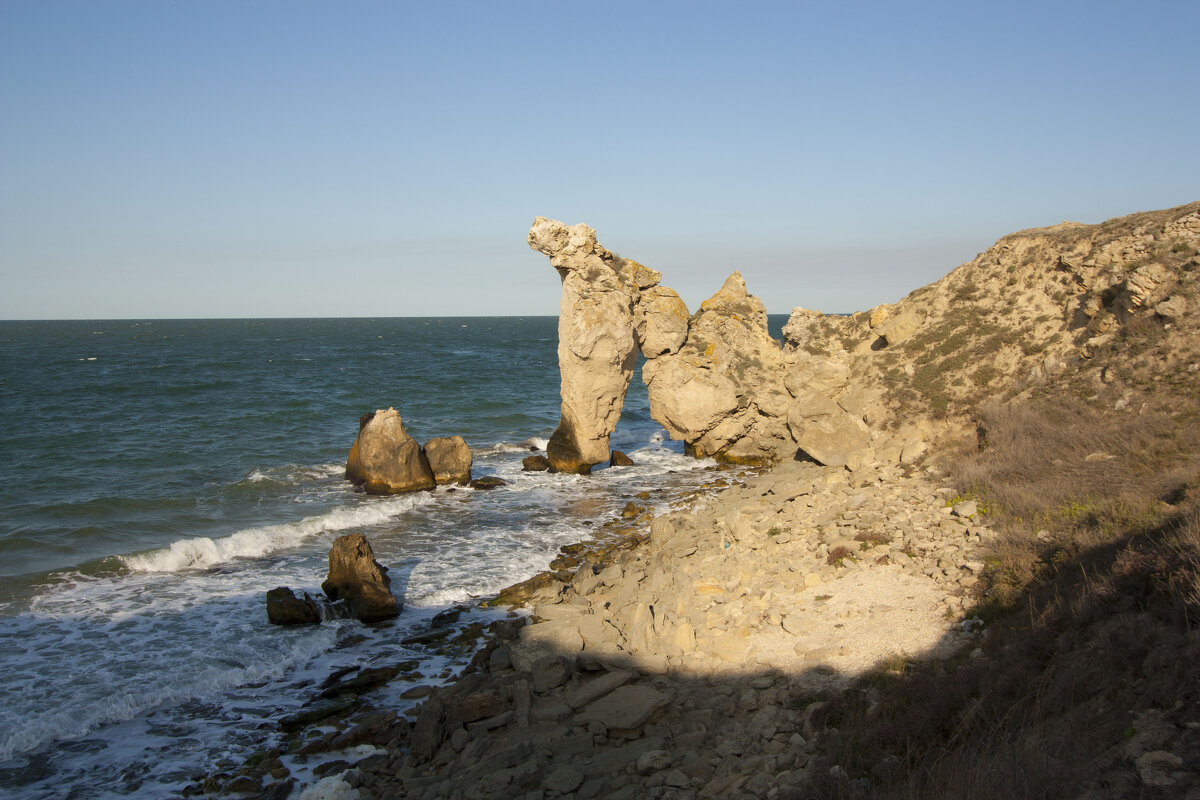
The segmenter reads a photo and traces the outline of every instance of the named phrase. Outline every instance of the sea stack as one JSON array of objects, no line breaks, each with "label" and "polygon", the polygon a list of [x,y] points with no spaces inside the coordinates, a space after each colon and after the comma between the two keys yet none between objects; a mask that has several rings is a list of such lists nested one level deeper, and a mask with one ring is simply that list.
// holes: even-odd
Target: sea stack
[{"label": "sea stack", "polygon": [[369,494],[394,494],[435,488],[436,480],[424,451],[406,432],[400,414],[392,407],[364,416],[360,421],[360,430],[347,459],[345,477]]},{"label": "sea stack", "polygon": [[635,363],[633,299],[637,288],[629,263],[597,244],[595,230],[584,224],[570,226],[538,216],[528,234],[529,246],[549,257],[562,280],[558,351],[561,377],[561,419],[547,446],[547,455],[553,471],[587,474],[594,465],[609,461],[609,437],[618,422]]}]

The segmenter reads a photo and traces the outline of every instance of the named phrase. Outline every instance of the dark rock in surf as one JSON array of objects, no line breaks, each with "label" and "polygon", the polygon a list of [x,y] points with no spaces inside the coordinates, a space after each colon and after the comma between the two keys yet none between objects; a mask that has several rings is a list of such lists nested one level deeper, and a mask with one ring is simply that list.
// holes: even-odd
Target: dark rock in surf
[{"label": "dark rock in surf", "polygon": [[435,488],[436,480],[425,452],[415,440],[408,436],[399,413],[393,408],[379,410],[369,418],[360,419],[360,429],[347,459],[345,478],[370,494],[393,494]]},{"label": "dark rock in surf", "polygon": [[610,466],[617,467],[634,466],[635,463],[628,455],[621,451],[617,450],[613,450],[610,457]]},{"label": "dark rock in surf", "polygon": [[492,476],[485,476],[478,479],[472,480],[469,485],[474,489],[479,490],[490,490],[507,485],[507,482],[499,478]]},{"label": "dark rock in surf", "polygon": [[321,588],[331,601],[344,601],[356,618],[365,622],[373,622],[397,617],[401,607],[391,590],[387,570],[374,559],[372,548],[366,538],[360,533],[342,536],[335,540],[329,555],[329,573]]},{"label": "dark rock in surf", "polygon": [[549,460],[543,455],[535,455],[527,457],[522,460],[523,471],[535,472],[538,471],[548,471],[550,468]]},{"label": "dark rock in surf", "polygon": [[425,453],[437,484],[454,484],[465,485],[471,482],[472,454],[470,448],[461,436],[454,436],[430,439],[425,446]]},{"label": "dark rock in surf", "polygon": [[303,593],[303,597],[298,597],[289,587],[278,587],[266,592],[266,606],[268,621],[273,624],[282,625],[315,624],[321,621],[320,609],[316,601],[308,593]]}]

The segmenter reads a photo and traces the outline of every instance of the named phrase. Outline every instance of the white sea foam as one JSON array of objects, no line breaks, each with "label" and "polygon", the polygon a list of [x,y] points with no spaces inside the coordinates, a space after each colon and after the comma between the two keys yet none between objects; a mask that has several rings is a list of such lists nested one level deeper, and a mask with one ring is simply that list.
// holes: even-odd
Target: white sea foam
[{"label": "white sea foam", "polygon": [[379,524],[394,518],[416,506],[433,502],[428,494],[411,495],[364,502],[350,507],[338,508],[324,514],[305,518],[297,522],[247,529],[222,538],[201,537],[178,540],[165,549],[121,557],[127,568],[135,572],[177,572],[183,570],[205,568],[239,558],[253,558],[296,546],[310,538],[323,533]]},{"label": "white sea foam", "polygon": [[[190,699],[208,697],[251,683],[280,678],[290,670],[309,661],[334,643],[336,637],[330,629],[292,642],[290,646],[270,650],[260,661],[244,665],[215,663],[194,674],[179,668],[145,672],[124,687],[110,686],[108,692],[90,691],[93,687],[86,682],[78,681],[67,688],[77,702],[45,702],[37,710],[27,709],[20,716],[19,724],[5,725],[8,731],[0,740],[0,762],[35,749],[51,741],[82,736],[106,724],[128,720],[152,708],[177,704]],[[111,674],[113,664],[100,665],[98,681]],[[155,682],[146,679],[157,675]]]}]

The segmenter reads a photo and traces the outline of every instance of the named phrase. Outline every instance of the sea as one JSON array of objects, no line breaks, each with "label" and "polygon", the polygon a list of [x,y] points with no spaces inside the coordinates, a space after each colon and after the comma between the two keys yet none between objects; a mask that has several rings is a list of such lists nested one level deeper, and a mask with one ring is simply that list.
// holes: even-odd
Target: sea
[{"label": "sea", "polygon": [[[195,780],[280,742],[278,719],[303,707],[326,677],[341,669],[409,663],[424,684],[449,680],[470,655],[442,655],[429,644],[403,643],[447,609],[466,608],[457,624],[485,623],[507,612],[479,607],[479,601],[546,568],[561,546],[588,539],[634,496],[649,491],[652,509],[701,481],[713,462],[689,458],[650,417],[645,388],[636,372],[611,446],[629,453],[636,465],[581,476],[522,471],[521,460],[545,445],[558,420],[557,317],[444,318],[0,321],[0,797],[13,798],[174,797]],[[395,406],[415,439],[462,435],[474,452],[474,476],[498,476],[507,484],[491,491],[456,488],[385,497],[356,493],[342,474],[363,413]],[[336,536],[365,533],[405,608],[397,620],[370,625],[342,618],[302,627],[273,627],[265,616],[265,592],[280,585],[317,593],[327,571],[329,549]],[[371,702],[404,713],[414,702],[400,697],[412,684],[399,679],[370,695]],[[775,335],[787,317],[770,318]]]}]

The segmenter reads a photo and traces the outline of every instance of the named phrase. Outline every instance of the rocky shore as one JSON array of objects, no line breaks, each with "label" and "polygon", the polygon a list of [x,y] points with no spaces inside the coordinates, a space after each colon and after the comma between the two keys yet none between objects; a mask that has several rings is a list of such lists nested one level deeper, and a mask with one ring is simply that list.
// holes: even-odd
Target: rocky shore
[{"label": "rocky shore", "polygon": [[[1013,234],[939,281],[892,305],[843,317],[797,308],[783,331],[782,347],[767,335],[765,310],[736,273],[691,316],[656,272],[599,246],[592,228],[537,218],[529,244],[547,256],[563,281],[559,348],[563,412],[541,468],[584,473],[611,456],[608,443],[632,375],[635,348],[642,352],[652,417],[694,454],[746,466],[654,517],[633,504],[593,542],[570,547],[546,571],[493,600],[517,610],[487,626],[430,631],[472,661],[446,686],[417,685],[408,696],[422,704],[404,713],[338,701],[338,676],[331,677],[326,708],[299,722],[285,752],[267,752],[223,788],[285,798],[302,781],[301,800],[340,798],[785,798],[799,796],[810,780],[841,784],[847,795],[886,782],[902,768],[895,754],[835,763],[838,711],[850,693],[867,718],[888,701],[865,677],[903,671],[914,659],[982,666],[983,621],[966,617],[996,534],[977,518],[978,503],[958,495],[925,456],[968,441],[982,449],[990,433],[978,423],[978,409],[1028,401],[1071,378],[1067,393],[1126,414],[1135,386],[1187,386],[1195,367],[1195,283],[1200,253],[1200,204],[1087,225],[1067,224]],[[1037,568],[1047,576],[1075,556],[1065,547]],[[1161,763],[1138,762],[1142,784],[1154,786]],[[968,727],[980,705],[972,700],[954,724]],[[1049,548],[1054,534],[1030,530],[1021,535]],[[1172,752],[1151,750],[1137,755],[1179,765]],[[1097,463],[1112,457],[1098,450],[1082,460]]]},{"label": "rocky shore", "polygon": [[791,461],[764,473],[739,473],[729,488],[714,488],[626,533],[627,545],[583,561],[566,584],[549,573],[528,593],[530,613],[500,622],[459,680],[431,692],[408,718],[377,710],[310,750],[374,743],[374,748],[336,761],[302,797],[417,798],[518,797],[630,798],[773,797],[800,787],[813,767],[814,750],[829,721],[822,718],[823,700],[872,670],[888,670],[910,659],[945,657],[970,648],[982,631],[963,616],[964,596],[982,568],[976,553],[991,531],[972,520],[972,502],[952,503],[952,490],[939,486],[935,475],[896,464],[877,464],[855,471]]}]

